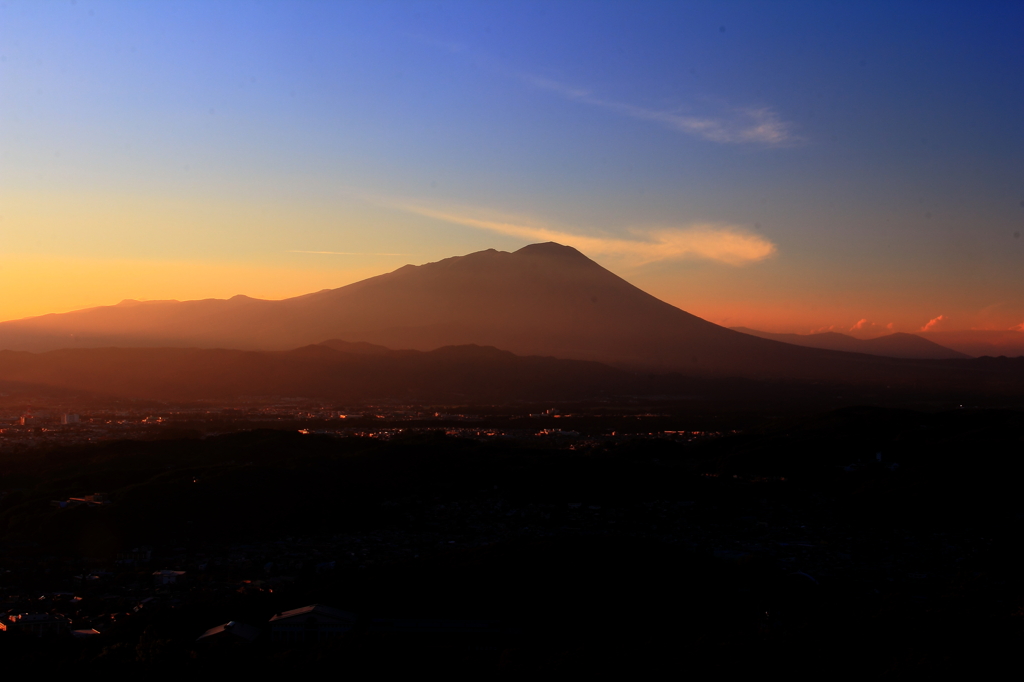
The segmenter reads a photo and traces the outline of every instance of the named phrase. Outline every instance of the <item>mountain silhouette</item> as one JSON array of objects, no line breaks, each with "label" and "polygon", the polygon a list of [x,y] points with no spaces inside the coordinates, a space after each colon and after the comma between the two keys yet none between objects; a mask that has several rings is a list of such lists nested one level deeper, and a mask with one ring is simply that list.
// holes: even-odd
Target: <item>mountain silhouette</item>
[{"label": "mountain silhouette", "polygon": [[770,339],[801,346],[897,358],[932,359],[945,359],[966,358],[970,356],[945,347],[934,342],[913,334],[899,332],[866,340],[835,332],[827,332],[811,334],[773,333],[741,327],[733,327],[732,330],[763,338]]},{"label": "mountain silhouette", "polygon": [[398,349],[431,350],[442,347],[472,344],[497,347],[522,356],[545,356],[598,362],[647,371],[673,371],[691,375],[838,380],[869,374],[882,376],[891,369],[871,356],[802,347],[744,334],[712,324],[645,293],[572,248],[553,243],[534,244],[510,253],[491,249],[418,266],[411,265],[340,288],[277,301],[238,296],[225,300],[126,302],[116,305],[0,323],[0,349],[39,351],[71,347],[183,347],[285,350],[339,338]]}]

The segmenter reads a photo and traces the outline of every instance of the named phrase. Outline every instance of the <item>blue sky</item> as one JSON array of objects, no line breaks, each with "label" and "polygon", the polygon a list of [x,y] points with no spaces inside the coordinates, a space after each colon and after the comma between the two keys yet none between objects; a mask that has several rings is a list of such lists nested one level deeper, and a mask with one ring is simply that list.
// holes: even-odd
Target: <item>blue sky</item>
[{"label": "blue sky", "polygon": [[509,250],[548,237],[567,242],[656,295],[715,322],[792,331],[821,328],[914,331],[940,315],[948,328],[1009,328],[1024,320],[1024,194],[1024,40],[1024,3],[681,3],[81,2],[6,2],[0,11],[0,284],[15,293],[0,319],[138,298],[252,295],[279,297],[344,283],[398,267],[490,247]]}]

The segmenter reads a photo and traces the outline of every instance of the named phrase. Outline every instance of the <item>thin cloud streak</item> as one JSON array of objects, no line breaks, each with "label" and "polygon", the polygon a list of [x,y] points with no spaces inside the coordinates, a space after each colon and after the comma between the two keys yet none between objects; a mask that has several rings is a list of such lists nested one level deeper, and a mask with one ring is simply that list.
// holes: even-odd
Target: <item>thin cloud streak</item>
[{"label": "thin cloud streak", "polygon": [[519,76],[522,80],[537,88],[554,92],[568,99],[603,108],[640,120],[650,121],[662,124],[671,129],[697,136],[710,141],[735,144],[750,143],[771,146],[781,146],[798,142],[800,138],[791,133],[789,124],[781,120],[777,113],[769,107],[749,108],[732,108],[732,117],[709,117],[689,116],[667,111],[654,110],[626,103],[602,99],[583,89],[571,87],[549,79],[525,74]]},{"label": "thin cloud streak", "polygon": [[529,240],[552,241],[573,246],[586,253],[626,257],[640,264],[673,259],[700,258],[738,265],[759,261],[771,256],[776,250],[775,245],[766,239],[735,227],[710,224],[696,225],[684,228],[667,228],[635,231],[638,236],[634,239],[578,235],[546,227],[483,219],[452,212],[407,205],[400,208],[409,212],[447,222],[462,225]]},{"label": "thin cloud streak", "polygon": [[318,251],[302,250],[290,250],[286,253],[316,254],[325,255],[367,256],[410,256],[416,254],[398,253],[373,253],[351,252]]}]

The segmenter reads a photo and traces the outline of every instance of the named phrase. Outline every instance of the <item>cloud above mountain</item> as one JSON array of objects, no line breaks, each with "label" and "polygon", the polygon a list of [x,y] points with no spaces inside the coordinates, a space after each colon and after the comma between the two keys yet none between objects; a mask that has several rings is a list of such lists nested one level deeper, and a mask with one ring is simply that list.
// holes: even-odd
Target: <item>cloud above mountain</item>
[{"label": "cloud above mountain", "polygon": [[861,318],[847,331],[861,336],[866,335],[874,335],[890,333],[894,330],[894,324],[891,322],[885,325],[871,321],[866,318]]},{"label": "cloud above mountain", "polygon": [[573,246],[586,253],[623,257],[637,264],[691,258],[711,260],[738,266],[763,260],[776,253],[777,247],[768,239],[735,226],[710,223],[689,225],[684,227],[638,228],[631,230],[629,237],[584,235],[540,224],[527,224],[523,221],[482,217],[463,210],[443,210],[405,204],[401,209],[423,216],[528,240],[553,241]]}]

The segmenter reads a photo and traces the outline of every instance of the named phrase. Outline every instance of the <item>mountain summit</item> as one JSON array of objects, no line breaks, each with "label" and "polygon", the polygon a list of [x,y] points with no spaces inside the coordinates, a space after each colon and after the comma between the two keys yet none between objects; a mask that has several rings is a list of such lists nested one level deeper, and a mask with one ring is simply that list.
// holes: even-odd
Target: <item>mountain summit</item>
[{"label": "mountain summit", "polygon": [[523,354],[598,361],[638,369],[717,375],[799,378],[836,378],[863,371],[863,362],[879,363],[878,358],[796,346],[756,337],[714,325],[647,294],[570,247],[554,243],[532,244],[512,253],[490,249],[419,266],[407,265],[389,273],[339,288],[277,301],[262,300],[239,296],[226,300],[137,302],[0,323],[0,348],[36,351],[70,347],[157,346],[283,350],[334,339],[425,351],[449,345],[480,344]]}]

